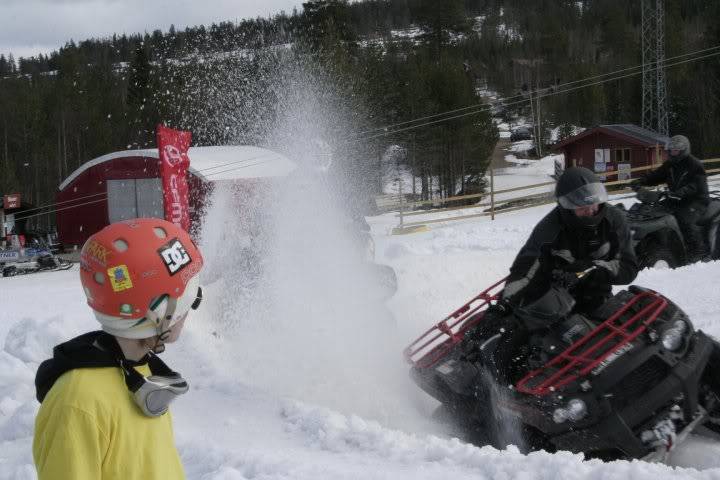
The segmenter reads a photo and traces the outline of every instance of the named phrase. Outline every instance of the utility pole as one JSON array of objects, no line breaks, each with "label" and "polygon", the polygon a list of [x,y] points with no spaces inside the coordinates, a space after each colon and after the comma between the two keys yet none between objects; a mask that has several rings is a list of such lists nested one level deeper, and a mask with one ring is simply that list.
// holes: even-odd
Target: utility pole
[{"label": "utility pole", "polygon": [[532,93],[532,82],[530,82],[530,87],[528,90],[530,103],[531,113],[533,128],[533,134],[537,151],[538,139],[538,135],[537,124],[535,115],[535,111],[533,98]]},{"label": "utility pole", "polygon": [[665,53],[664,40],[665,36],[664,19],[664,0],[642,0],[642,79],[642,127],[653,130],[663,135],[668,135],[667,91],[665,73]]},{"label": "utility pole", "polygon": [[542,158],[542,151],[543,135],[541,118],[540,99],[540,81],[539,63],[536,70],[537,74],[536,81],[536,96],[537,106],[536,110],[537,118],[537,129],[538,135],[536,141],[536,152],[539,158]]}]

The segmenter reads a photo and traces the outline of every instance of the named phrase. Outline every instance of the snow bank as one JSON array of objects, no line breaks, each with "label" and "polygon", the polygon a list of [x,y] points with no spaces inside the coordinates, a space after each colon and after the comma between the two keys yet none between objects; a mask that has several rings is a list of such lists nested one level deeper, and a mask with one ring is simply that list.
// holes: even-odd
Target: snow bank
[{"label": "snow bank", "polygon": [[502,452],[490,447],[477,448],[455,439],[445,439],[432,436],[419,436],[384,428],[376,422],[369,422],[355,416],[347,417],[323,408],[292,403],[283,408],[283,414],[291,432],[306,436],[314,447],[338,454],[364,452],[379,461],[405,464],[420,475],[413,478],[436,478],[423,476],[424,469],[441,465],[447,469],[445,478],[464,476],[483,479],[531,479],[535,480],[610,479],[657,480],[658,476],[666,479],[717,478],[717,472],[699,472],[695,470],[669,469],[662,465],[653,465],[638,461],[628,462],[621,461],[608,464],[596,460],[584,461],[584,456],[563,452],[552,455],[541,451],[524,456],[513,446]]}]

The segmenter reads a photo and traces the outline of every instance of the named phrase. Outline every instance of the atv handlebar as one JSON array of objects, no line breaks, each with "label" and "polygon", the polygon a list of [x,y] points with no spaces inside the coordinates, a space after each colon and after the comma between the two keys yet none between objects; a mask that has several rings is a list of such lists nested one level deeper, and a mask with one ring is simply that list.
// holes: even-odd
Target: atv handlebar
[{"label": "atv handlebar", "polygon": [[641,203],[650,204],[655,204],[660,202],[663,200],[669,200],[678,201],[682,199],[670,191],[666,189],[660,190],[651,190],[641,187],[636,190],[636,197]]}]

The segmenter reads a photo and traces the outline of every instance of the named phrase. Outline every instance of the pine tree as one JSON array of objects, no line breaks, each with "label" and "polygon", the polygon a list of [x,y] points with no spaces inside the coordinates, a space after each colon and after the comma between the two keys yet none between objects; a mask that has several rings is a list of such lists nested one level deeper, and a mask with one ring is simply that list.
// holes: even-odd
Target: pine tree
[{"label": "pine tree", "polygon": [[130,144],[136,147],[144,147],[154,144],[154,126],[152,122],[155,116],[154,111],[153,91],[151,89],[151,67],[146,49],[143,43],[136,47],[133,59],[129,67],[129,72],[127,92],[128,121],[130,136]]}]

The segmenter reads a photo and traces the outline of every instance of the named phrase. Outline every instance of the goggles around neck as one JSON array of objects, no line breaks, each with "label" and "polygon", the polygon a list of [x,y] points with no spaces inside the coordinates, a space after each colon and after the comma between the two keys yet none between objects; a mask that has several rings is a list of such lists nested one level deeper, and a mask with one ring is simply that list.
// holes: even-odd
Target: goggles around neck
[{"label": "goggles around neck", "polygon": [[121,369],[128,389],[132,395],[135,402],[145,416],[152,417],[159,417],[166,413],[172,401],[189,390],[189,386],[186,380],[178,373],[173,371],[158,357],[152,351],[148,355],[148,365],[152,375],[147,378],[139,373],[127,359],[119,359]]}]

